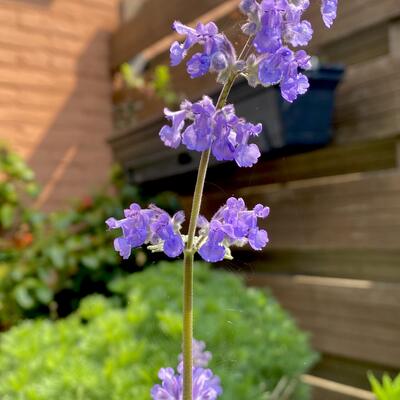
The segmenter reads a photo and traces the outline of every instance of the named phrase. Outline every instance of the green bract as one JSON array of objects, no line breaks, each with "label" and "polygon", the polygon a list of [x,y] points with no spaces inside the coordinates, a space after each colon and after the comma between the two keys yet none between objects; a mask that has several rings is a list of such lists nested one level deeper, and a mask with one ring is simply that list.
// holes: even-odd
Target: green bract
[{"label": "green bract", "polygon": [[[177,364],[182,332],[181,316],[182,296],[181,292],[182,268],[181,263],[163,263],[114,282],[109,286],[115,296],[109,299],[96,294],[83,300],[78,310],[66,319],[55,322],[46,320],[26,321],[0,336],[0,399],[5,400],[134,400],[150,399],[150,388],[158,381],[157,372],[162,367]],[[297,328],[292,320],[271,296],[259,290],[246,288],[238,277],[226,272],[211,270],[206,264],[196,264],[195,272],[195,338],[206,341],[208,349],[215,355],[209,367],[221,378],[224,391],[223,400],[262,400],[266,391],[272,391],[281,378],[296,378],[311,366],[316,357],[310,349],[306,335]],[[308,398],[306,389],[300,385],[292,398],[298,400]]]}]

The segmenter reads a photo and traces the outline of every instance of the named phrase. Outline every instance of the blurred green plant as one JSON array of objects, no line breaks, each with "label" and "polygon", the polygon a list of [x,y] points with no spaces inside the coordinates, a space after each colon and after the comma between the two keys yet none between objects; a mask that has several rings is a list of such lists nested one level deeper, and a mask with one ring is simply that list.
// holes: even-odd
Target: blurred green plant
[{"label": "blurred green plant", "polygon": [[173,90],[172,85],[170,70],[167,65],[157,65],[154,70],[152,78],[147,81],[144,79],[143,75],[136,72],[129,63],[123,63],[120,68],[120,72],[124,81],[129,88],[137,89],[149,95],[154,95],[163,101],[167,107],[172,107],[176,106],[180,99],[177,93]]},{"label": "blurred green plant", "polygon": [[[182,328],[181,316],[182,298],[181,293],[182,263],[162,263],[123,279],[116,279],[109,286],[115,296],[109,299],[97,294],[85,298],[77,311],[65,319],[54,322],[47,320],[26,321],[2,334],[0,344],[0,397],[4,400],[57,400],[115,400],[150,399],[150,387],[157,381],[157,372],[162,367],[177,364]],[[270,295],[258,289],[246,288],[240,279],[232,273],[212,270],[204,263],[195,265],[195,319],[202,322],[195,325],[195,337],[206,341],[208,349],[214,354],[210,367],[221,378],[224,391],[222,399],[260,400],[271,398],[266,394],[272,392],[283,379],[293,382],[315,362],[317,356],[310,349],[307,336],[298,329],[293,321]],[[308,389],[299,383],[290,398],[294,400],[309,399]]]},{"label": "blurred green plant", "polygon": [[377,399],[378,400],[400,400],[400,373],[393,380],[386,372],[382,378],[382,383],[369,371],[368,377],[372,390]]},{"label": "blurred green plant", "polygon": [[[34,210],[23,202],[22,196],[27,190],[29,194],[35,193],[37,186],[34,182],[33,174],[17,155],[3,150],[1,154],[1,172],[3,179],[0,187],[3,193],[9,193],[7,197],[2,196],[1,209],[12,210],[4,212],[0,228],[2,232],[0,268],[0,329],[7,329],[21,318],[30,318],[40,316],[65,316],[78,307],[81,298],[94,292],[108,294],[107,282],[119,275],[127,274],[144,266],[149,256],[142,250],[137,250],[132,261],[121,263],[121,259],[111,246],[115,234],[106,230],[105,221],[111,215],[123,216],[123,207],[133,202],[147,201],[137,188],[126,184],[121,169],[117,167],[113,168],[111,181],[101,192],[78,201],[65,211],[46,214]],[[176,200],[172,195],[162,194],[155,201],[160,202],[170,209],[177,208]]]},{"label": "blurred green plant", "polygon": [[38,194],[39,190],[34,178],[34,174],[21,157],[11,150],[5,145],[0,143],[0,262],[10,256],[10,246],[13,242],[17,245],[21,240],[25,239],[25,243],[29,238],[23,235],[24,231],[28,230],[27,224],[31,224],[33,220],[33,212],[25,207],[25,198],[33,198]]},{"label": "blurred green plant", "polygon": [[119,100],[114,103],[113,115],[114,127],[117,131],[126,129],[130,127],[139,120],[145,103],[145,99],[150,99],[168,107],[172,109],[176,109],[183,96],[174,90],[169,67],[165,65],[157,65],[152,72],[145,76],[127,62],[121,65],[116,85],[122,89],[119,93]]}]

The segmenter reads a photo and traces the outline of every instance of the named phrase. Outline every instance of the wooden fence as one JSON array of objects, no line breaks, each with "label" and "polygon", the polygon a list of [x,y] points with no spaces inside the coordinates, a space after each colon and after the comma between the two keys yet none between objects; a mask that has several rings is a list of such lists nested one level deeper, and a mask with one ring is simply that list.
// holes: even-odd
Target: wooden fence
[{"label": "wooden fence", "polygon": [[[368,393],[350,387],[367,389],[366,370],[395,372],[400,370],[400,172],[399,168],[400,142],[400,2],[396,0],[361,0],[341,1],[338,20],[332,30],[323,29],[319,14],[319,1],[314,0],[309,15],[316,30],[311,49],[324,60],[344,63],[348,66],[345,78],[338,90],[334,124],[335,132],[332,144],[323,149],[283,158],[263,161],[249,171],[224,166],[212,169],[207,180],[204,210],[209,213],[231,193],[244,196],[249,203],[261,202],[269,205],[272,211],[268,223],[272,244],[261,254],[242,253],[238,256],[250,269],[239,268],[251,285],[268,287],[297,320],[300,326],[310,332],[314,347],[322,353],[322,359],[307,381],[315,387],[315,400],[371,398]],[[111,63],[114,72],[122,62],[139,55],[151,66],[168,62],[168,46],[175,37],[170,30],[171,21],[178,19],[185,23],[214,19],[236,43],[240,42],[237,0],[170,1],[167,8],[161,0],[147,0],[139,11],[115,33],[111,46]],[[213,77],[208,76],[194,80],[187,79],[183,66],[172,70],[174,87],[193,98],[216,89]],[[138,127],[137,123],[111,135],[110,142],[118,158],[127,168],[131,168],[131,157],[132,138]],[[156,133],[161,121],[162,104],[141,98],[142,108],[138,112],[139,123]],[[178,179],[158,182],[159,187],[170,187],[181,193],[185,208],[189,208],[191,199],[184,187],[193,187],[193,174],[187,174]],[[116,89],[113,95],[116,104],[132,94]]]}]

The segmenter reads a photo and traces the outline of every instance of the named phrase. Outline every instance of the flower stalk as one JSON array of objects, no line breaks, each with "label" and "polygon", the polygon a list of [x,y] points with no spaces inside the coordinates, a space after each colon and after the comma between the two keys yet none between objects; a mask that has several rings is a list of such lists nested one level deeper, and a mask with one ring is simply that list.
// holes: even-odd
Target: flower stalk
[{"label": "flower stalk", "polygon": [[[183,400],[192,400],[193,387],[192,376],[193,358],[192,354],[193,332],[193,266],[195,249],[193,247],[197,223],[200,211],[203,194],[205,180],[211,151],[211,149],[206,149],[201,155],[194,193],[188,231],[188,237],[184,254],[183,307]],[[239,73],[231,73],[222,89],[215,108],[220,109],[225,106],[231,89]],[[244,47],[241,54],[246,52],[251,42],[250,37]]]}]

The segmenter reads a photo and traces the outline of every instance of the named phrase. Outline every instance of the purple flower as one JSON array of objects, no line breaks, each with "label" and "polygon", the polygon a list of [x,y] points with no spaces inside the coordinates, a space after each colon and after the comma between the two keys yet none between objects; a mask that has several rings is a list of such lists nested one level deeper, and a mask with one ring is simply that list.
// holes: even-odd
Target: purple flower
[{"label": "purple flower", "polygon": [[[222,161],[235,160],[240,167],[249,167],[255,164],[260,156],[260,152],[257,145],[248,143],[251,137],[259,135],[262,130],[262,124],[255,125],[247,122],[243,119],[236,116],[233,105],[227,105],[218,111],[209,97],[205,96],[201,100],[193,104],[185,100],[181,105],[180,111],[172,112],[167,109],[164,111],[167,118],[172,121],[172,126],[167,125],[163,126],[160,132],[160,137],[166,146],[176,148],[181,143],[185,145],[189,150],[193,150],[201,152],[210,149],[217,160]],[[185,128],[185,119],[187,123]]]},{"label": "purple flower", "polygon": [[[173,368],[164,368],[160,370],[158,376],[162,382],[161,384],[156,384],[151,391],[152,400],[182,400],[183,394],[183,378],[182,363],[178,367],[178,373],[176,374]],[[193,370],[193,400],[215,400],[222,394],[222,390],[219,378],[213,375],[212,371],[209,369],[204,369],[200,367],[195,367]]]},{"label": "purple flower", "polygon": [[212,22],[205,24],[200,23],[194,28],[189,27],[175,20],[173,27],[176,32],[186,37],[183,43],[175,42],[171,44],[170,53],[171,65],[176,66],[186,57],[188,50],[197,44],[203,47],[202,52],[197,52],[191,57],[187,63],[187,70],[191,78],[196,78],[204,75],[209,71],[219,73],[218,81],[224,83],[227,74],[225,72],[235,66],[236,62],[236,54],[233,46],[224,34],[218,32],[217,26]]},{"label": "purple flower", "polygon": [[228,253],[229,247],[233,245],[242,246],[247,243],[255,250],[261,250],[268,242],[268,235],[266,231],[258,227],[258,218],[265,219],[269,214],[269,208],[258,204],[252,210],[248,210],[242,198],[237,199],[232,197],[227,200],[226,204],[219,209],[209,223],[205,218],[201,216],[198,221],[200,247],[198,251],[201,257],[208,262],[215,262],[223,260]]},{"label": "purple flower", "polygon": [[176,148],[180,145],[181,139],[181,132],[183,128],[187,112],[184,109],[176,112],[172,112],[166,108],[164,110],[165,117],[171,121],[172,121],[172,126],[165,125],[161,130],[159,134],[163,142],[169,147]]},{"label": "purple flower", "polygon": [[182,238],[179,232],[184,219],[184,215],[182,211],[178,212],[171,218],[169,214],[153,205],[150,205],[148,209],[142,209],[138,204],[134,203],[128,209],[124,210],[124,214],[125,218],[118,220],[112,217],[107,219],[106,223],[110,229],[122,229],[122,236],[114,239],[114,248],[125,259],[129,258],[132,249],[147,244],[157,247],[160,251],[164,251],[166,255],[173,258],[178,256],[182,253],[184,246]]},{"label": "purple flower", "polygon": [[310,57],[302,50],[295,53],[287,47],[283,47],[274,54],[262,60],[259,65],[258,76],[260,82],[266,86],[279,83],[280,85],[282,96],[289,102],[293,102],[299,94],[304,94],[307,90],[309,86],[307,77],[304,75],[298,72],[298,68],[307,69],[310,67]]},{"label": "purple flower", "polygon": [[337,13],[338,0],[322,0],[321,8],[321,12],[323,20],[325,25],[329,28],[331,27],[335,19],[336,19]]}]

